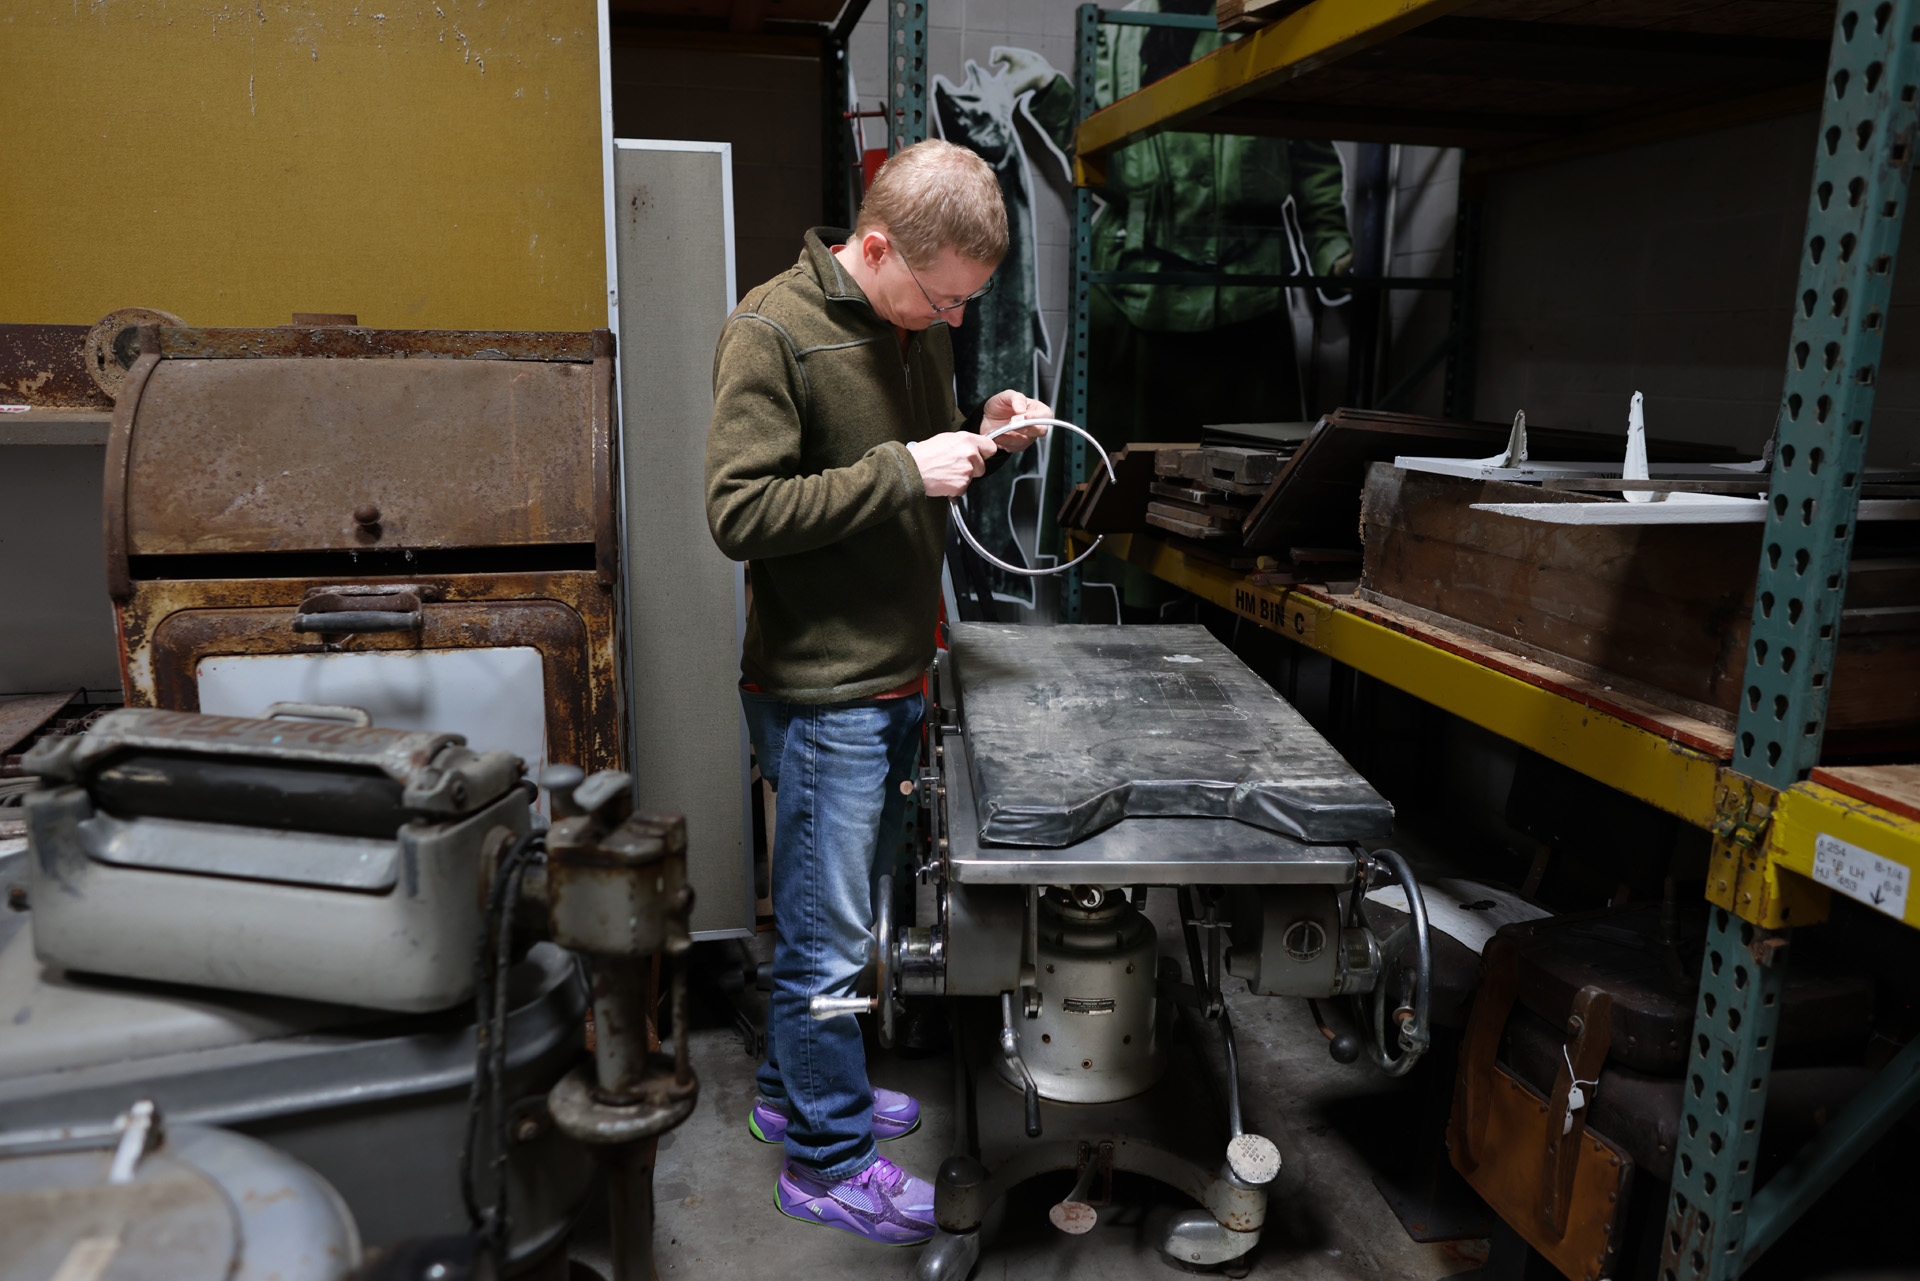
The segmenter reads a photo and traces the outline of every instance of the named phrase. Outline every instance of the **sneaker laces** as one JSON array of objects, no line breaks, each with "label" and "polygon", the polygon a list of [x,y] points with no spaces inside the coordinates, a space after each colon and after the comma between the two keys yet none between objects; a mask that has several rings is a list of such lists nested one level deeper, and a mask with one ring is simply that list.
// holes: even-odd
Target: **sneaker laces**
[{"label": "sneaker laces", "polygon": [[890,1195],[899,1193],[906,1185],[907,1174],[884,1157],[877,1157],[873,1163],[854,1177],[853,1182],[858,1186],[877,1185]]}]

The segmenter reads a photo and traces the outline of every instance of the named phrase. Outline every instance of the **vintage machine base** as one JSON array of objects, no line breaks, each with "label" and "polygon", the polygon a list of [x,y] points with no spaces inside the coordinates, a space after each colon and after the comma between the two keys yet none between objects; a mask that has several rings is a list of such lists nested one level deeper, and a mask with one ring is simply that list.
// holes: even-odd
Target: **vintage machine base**
[{"label": "vintage machine base", "polygon": [[[1257,1245],[1266,1212],[1266,1189],[1240,1183],[1225,1166],[1229,1134],[1205,1101],[1213,1097],[1205,1066],[1185,1043],[1174,1042],[1166,1073],[1154,1087],[1129,1099],[1101,1104],[1040,1103],[1041,1138],[1026,1137],[1019,1095],[989,1063],[983,1049],[993,1043],[995,1015],[987,1001],[959,1001],[955,1070],[964,1111],[956,1120],[958,1132],[978,1135],[978,1147],[970,1154],[985,1176],[972,1180],[948,1163],[936,1181],[936,1217],[941,1229],[929,1246],[916,1275],[923,1281],[963,1277],[980,1250],[979,1228],[992,1206],[1015,1187],[1040,1174],[1095,1168],[1089,1195],[1096,1213],[1115,1169],[1145,1176],[1183,1193],[1197,1202],[1196,1212],[1174,1216],[1158,1244],[1164,1252],[1190,1265],[1225,1263]],[[1215,1229],[1207,1234],[1190,1221],[1198,1212]],[[1196,1251],[1214,1256],[1190,1259]]]}]

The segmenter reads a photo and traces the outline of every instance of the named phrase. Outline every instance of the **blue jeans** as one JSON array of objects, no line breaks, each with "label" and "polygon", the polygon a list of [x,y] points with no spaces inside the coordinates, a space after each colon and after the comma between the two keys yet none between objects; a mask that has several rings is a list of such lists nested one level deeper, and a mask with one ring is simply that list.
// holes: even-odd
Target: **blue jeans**
[{"label": "blue jeans", "polygon": [[756,1077],[761,1096],[791,1117],[785,1142],[790,1160],[822,1177],[835,1180],[856,1173],[873,1162],[872,1101],[860,1028],[852,1015],[816,1022],[807,1011],[813,995],[851,996],[872,955],[877,881],[898,865],[908,805],[899,784],[914,777],[924,710],[922,695],[825,705],[792,704],[773,696],[742,691],[745,713],[762,774],[777,790],[772,872],[776,941],[765,1060]]}]

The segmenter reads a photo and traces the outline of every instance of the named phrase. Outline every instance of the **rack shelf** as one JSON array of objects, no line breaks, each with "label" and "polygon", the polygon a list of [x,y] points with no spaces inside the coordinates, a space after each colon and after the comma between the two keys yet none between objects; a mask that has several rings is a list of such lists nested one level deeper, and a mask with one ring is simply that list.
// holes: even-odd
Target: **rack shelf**
[{"label": "rack shelf", "polygon": [[1473,148],[1470,170],[1489,171],[1817,107],[1834,9],[1822,0],[1756,5],[1727,4],[1688,14],[1680,30],[1667,6],[1593,3],[1544,6],[1519,0],[1318,0],[1086,117],[1076,137],[1083,181],[1097,186],[1111,151],[1168,129]]},{"label": "rack shelf", "polygon": [[[1721,796],[1733,782],[1732,733],[1362,599],[1310,587],[1280,588],[1251,584],[1244,574],[1192,557],[1156,535],[1110,534],[1102,549],[1204,600],[1704,829],[1720,823]],[[1819,905],[1825,893],[1815,875],[1816,847],[1824,835],[1905,869],[1908,883],[1920,879],[1920,766],[1822,769],[1779,795],[1762,850],[1771,877],[1788,874],[1790,893]],[[1920,930],[1920,887],[1905,896],[1900,913],[1871,902],[1871,885],[1861,899]],[[1090,534],[1068,533],[1074,555],[1092,541]]]},{"label": "rack shelf", "polygon": [[[1828,886],[1920,930],[1920,893],[1908,891],[1920,871],[1920,815],[1893,807],[1899,803],[1892,797],[1867,798],[1872,794],[1850,788],[1845,792],[1820,780],[1843,781],[1851,770],[1817,771],[1811,780],[1793,785],[1782,793],[1775,808],[1766,851],[1773,867]],[[1854,886],[1842,886],[1837,876],[1819,876],[1816,871],[1816,855],[1822,852],[1823,838],[1861,850],[1900,869],[1893,877],[1900,887],[1896,895],[1887,884],[1888,869],[1867,867],[1869,875]],[[1897,767],[1910,777],[1909,787],[1920,786],[1920,766]],[[1834,861],[1844,852],[1827,845],[1827,857]]]},{"label": "rack shelf", "polygon": [[[1908,892],[1920,863],[1920,769],[1818,769],[1868,426],[1906,199],[1920,68],[1920,0],[1781,0],[1770,4],[1654,5],[1620,0],[1312,0],[1284,19],[1204,56],[1100,111],[1088,110],[1097,10],[1082,6],[1075,251],[1075,364],[1085,369],[1090,198],[1115,150],[1168,129],[1464,147],[1469,176],[1820,105],[1821,121],[1790,345],[1769,505],[1737,731],[1702,733],[1615,694],[1352,597],[1260,587],[1143,534],[1109,540],[1114,553],[1172,583],[1712,832],[1708,930],[1689,1065],[1693,1101],[1716,1081],[1714,1109],[1685,1099],[1659,1272],[1668,1281],[1733,1281],[1920,1096],[1920,1038],[1915,1039],[1769,1182],[1754,1186],[1791,929],[1825,920],[1835,891],[1920,929],[1920,896]],[[1470,414],[1472,261],[1476,222],[1464,182],[1456,256],[1448,415]],[[1084,372],[1071,400],[1076,414],[1086,406]],[[1077,583],[1068,583],[1068,617],[1077,617]]]}]

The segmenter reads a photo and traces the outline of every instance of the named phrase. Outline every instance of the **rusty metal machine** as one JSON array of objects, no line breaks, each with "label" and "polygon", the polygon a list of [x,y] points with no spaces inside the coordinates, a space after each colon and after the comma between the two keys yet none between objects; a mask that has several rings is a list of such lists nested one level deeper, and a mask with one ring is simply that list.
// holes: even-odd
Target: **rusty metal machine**
[{"label": "rusty metal machine", "polygon": [[[595,1034],[592,1072],[579,1066],[551,1090],[548,1106],[560,1131],[601,1154],[610,1188],[611,1254],[615,1281],[652,1281],[653,1171],[657,1138],[687,1120],[697,1103],[698,1085],[688,1058],[686,962],[693,891],[687,880],[685,819],[632,813],[632,780],[620,771],[605,771],[582,780],[571,767],[558,767],[543,779],[554,791],[554,809],[560,817],[547,837],[545,875],[520,888],[529,901],[545,911],[544,931],[553,941],[587,958],[591,972]],[[670,962],[670,1003],[675,1048],[670,1056],[653,1049],[654,963]],[[508,881],[515,874],[511,861],[496,865]],[[501,890],[512,904],[511,884]]]},{"label": "rusty metal machine", "polygon": [[[1050,1217],[1064,1232],[1088,1231],[1114,1170],[1144,1175],[1182,1191],[1197,1204],[1158,1223],[1152,1234],[1165,1257],[1181,1266],[1231,1266],[1258,1243],[1281,1153],[1242,1117],[1233,1030],[1222,989],[1230,976],[1257,994],[1345,1001],[1355,1029],[1335,1035],[1333,1055],[1350,1063],[1364,1051],[1382,1071],[1404,1073],[1427,1047],[1432,956],[1421,892],[1404,859],[1374,845],[1392,831],[1392,808],[1280,697],[1200,626],[1036,628],[957,623],[937,675],[922,792],[931,834],[921,872],[933,889],[934,918],[925,926],[896,928],[890,886],[881,891],[873,997],[830,991],[812,1000],[817,1019],[874,1010],[883,1042],[891,1042],[904,996],[978,998],[956,1001],[960,1149],[938,1171],[935,1237],[919,1264],[922,1281],[963,1279],[979,1257],[986,1212],[1015,1185],[1046,1171],[1076,1171],[1076,1186]],[[1383,939],[1368,926],[1361,904],[1370,886],[1390,878],[1404,887],[1410,910],[1403,928]],[[1147,900],[1174,907],[1186,963],[1162,954]],[[1216,1083],[1201,1041],[1218,1041],[1225,1079]],[[1219,1116],[1200,1103],[1211,1094],[1225,1101]]]},{"label": "rusty metal machine", "polygon": [[536,772],[550,761],[603,770],[621,765],[622,717],[613,340],[610,333],[390,331],[344,326],[221,330],[142,324],[108,438],[104,503],[105,546],[128,704],[251,717],[278,701],[358,705],[382,727],[462,733],[475,748],[510,750]]},{"label": "rusty metal machine", "polygon": [[[458,735],[371,727],[362,708],[283,705],[262,719],[131,708],[108,713],[83,734],[43,739],[25,760],[40,785],[26,798],[30,868],[21,900],[0,924],[0,1013],[14,1030],[0,1044],[0,1158],[78,1139],[107,1148],[114,1119],[141,1105],[175,1118],[250,1130],[309,1164],[344,1197],[369,1245],[467,1230],[499,1276],[551,1265],[592,1188],[593,1155],[601,1156],[610,1193],[616,1281],[651,1277],[653,1140],[689,1116],[699,1088],[687,1057],[685,955],[691,945],[684,820],[633,814],[628,774],[552,765],[542,774],[555,822],[542,831],[521,762],[506,751],[473,752]],[[670,962],[675,1052],[662,1054],[651,1013],[660,962]],[[591,1063],[581,1058],[589,1000],[594,1031]]]}]

